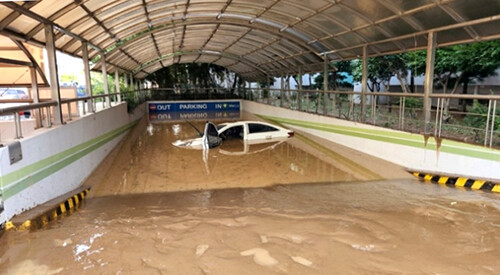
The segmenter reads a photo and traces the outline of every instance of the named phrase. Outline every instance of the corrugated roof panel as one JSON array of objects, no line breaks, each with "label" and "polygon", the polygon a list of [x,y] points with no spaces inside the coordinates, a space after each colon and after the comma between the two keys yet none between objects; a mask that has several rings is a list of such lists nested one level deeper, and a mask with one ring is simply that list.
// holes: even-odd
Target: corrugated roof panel
[{"label": "corrugated roof panel", "polygon": [[61,0],[56,2],[58,3],[54,3],[54,1],[40,1],[33,7],[30,10],[34,12],[43,17],[49,18],[47,17],[49,17],[55,13],[60,9],[74,2],[74,0]]},{"label": "corrugated roof panel", "polygon": [[[261,69],[274,74],[284,71],[297,70],[296,66],[321,68],[321,53],[332,52],[335,57],[354,58],[361,54],[363,45],[368,45],[369,55],[400,52],[412,48],[425,48],[427,32],[436,29],[439,46],[457,43],[500,38],[500,4],[499,0],[448,0],[444,1],[426,0],[344,0],[340,1],[320,0],[232,0],[193,0],[187,1],[143,0],[93,0],[78,2],[71,0],[46,0],[38,2],[0,2],[0,24],[9,32],[14,32],[18,38],[23,37],[44,43],[43,22],[39,17],[46,17],[75,35],[60,34],[56,31],[56,46],[64,51],[80,54],[80,42],[74,39],[78,35],[94,44],[89,47],[91,59],[101,50],[111,51],[109,58],[120,67],[138,69],[139,65],[158,57],[158,49],[162,55],[168,55],[178,51],[182,43],[184,53],[198,58],[200,51],[220,52],[233,58],[240,55],[246,55],[247,61],[262,64],[259,70],[246,63],[234,65],[234,69],[240,70],[248,76],[262,75]],[[24,15],[18,16],[12,11],[19,11]],[[118,45],[121,49],[114,49]]]},{"label": "corrugated roof panel", "polygon": [[26,33],[38,25],[37,21],[27,16],[21,15],[9,25],[9,29],[11,29],[20,33]]}]

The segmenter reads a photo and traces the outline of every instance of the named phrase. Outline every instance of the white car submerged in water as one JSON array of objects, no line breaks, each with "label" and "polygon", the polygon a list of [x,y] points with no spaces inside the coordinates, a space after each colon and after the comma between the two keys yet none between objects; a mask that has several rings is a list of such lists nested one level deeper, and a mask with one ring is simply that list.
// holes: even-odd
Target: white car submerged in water
[{"label": "white car submerged in water", "polygon": [[205,149],[217,147],[226,140],[239,139],[246,143],[250,143],[254,144],[272,142],[278,140],[285,139],[294,135],[293,131],[269,123],[257,121],[240,121],[236,122],[223,123],[216,126],[210,122],[206,122],[204,133],[199,135],[202,137],[185,140],[179,140],[174,142],[173,145],[184,148],[195,149]]}]

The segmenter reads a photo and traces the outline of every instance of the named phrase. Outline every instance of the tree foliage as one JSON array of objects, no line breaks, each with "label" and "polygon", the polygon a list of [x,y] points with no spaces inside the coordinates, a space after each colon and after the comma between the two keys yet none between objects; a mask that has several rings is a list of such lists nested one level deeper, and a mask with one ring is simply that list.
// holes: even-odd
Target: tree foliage
[{"label": "tree foliage", "polygon": [[[346,87],[348,88],[353,86],[347,79],[347,75],[352,75],[353,68],[351,62],[352,61],[339,61],[331,64],[336,70],[328,72],[328,83],[329,89],[336,90],[340,87]],[[315,76],[314,81],[315,84],[311,84],[311,88],[318,89],[322,90],[324,83],[323,84],[324,77],[324,73],[320,73]]]},{"label": "tree foliage", "polygon": [[[147,76],[146,78],[156,84],[161,88],[173,88],[177,86],[185,87],[214,88],[220,87],[223,82],[231,78],[232,73],[224,67],[218,65],[205,63],[190,63],[186,64],[175,64],[157,71]],[[233,76],[232,78],[237,85],[242,83],[241,77]]]},{"label": "tree foliage", "polygon": [[[475,43],[458,45],[437,49],[435,58],[434,75],[435,85],[441,88],[444,93],[455,94],[458,90],[461,84],[463,85],[463,93],[467,93],[468,85],[475,82],[480,81],[486,77],[495,75],[497,70],[500,66],[500,39],[495,41],[479,42]],[[427,51],[418,51],[408,54],[412,56],[409,58],[410,66],[415,67],[421,74],[425,73]],[[445,100],[445,113],[449,114],[449,100]]]},{"label": "tree foliage", "polygon": [[[442,48],[436,50],[434,73],[435,82],[442,88],[444,93],[450,93],[452,94],[456,92],[460,84],[468,85],[489,76],[495,75],[495,71],[500,67],[500,40],[495,41],[481,42],[469,44],[465,44]],[[421,74],[425,74],[426,60],[426,51],[417,51],[410,54],[409,62],[411,67],[415,67]]]},{"label": "tree foliage", "polygon": [[[403,92],[409,92],[409,86],[407,81],[409,68],[408,63],[408,54],[396,54],[394,55],[379,56],[368,59],[368,89],[373,92],[380,91],[383,86],[385,91],[389,91],[390,80],[394,75],[398,78]],[[362,79],[362,60],[353,60],[353,72],[354,80],[360,82]]]}]

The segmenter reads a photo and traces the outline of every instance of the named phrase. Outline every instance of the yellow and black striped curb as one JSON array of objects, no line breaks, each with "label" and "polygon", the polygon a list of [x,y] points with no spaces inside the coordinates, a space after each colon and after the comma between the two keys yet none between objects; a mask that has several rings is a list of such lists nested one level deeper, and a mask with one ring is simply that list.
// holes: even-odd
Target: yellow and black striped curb
[{"label": "yellow and black striped curb", "polygon": [[461,187],[468,188],[474,190],[484,190],[493,192],[500,193],[500,184],[488,181],[482,180],[476,180],[468,178],[462,177],[454,177],[442,176],[424,173],[414,172],[410,172],[415,176],[426,181],[440,184],[450,186]]},{"label": "yellow and black striped curb", "polygon": [[10,221],[5,224],[5,230],[9,230],[14,229],[20,231],[25,230],[38,229],[42,228],[52,221],[57,219],[62,216],[70,214],[77,210],[79,206],[84,200],[90,191],[90,187],[76,194],[75,194],[51,209],[36,217],[25,221],[21,223],[16,224]]}]

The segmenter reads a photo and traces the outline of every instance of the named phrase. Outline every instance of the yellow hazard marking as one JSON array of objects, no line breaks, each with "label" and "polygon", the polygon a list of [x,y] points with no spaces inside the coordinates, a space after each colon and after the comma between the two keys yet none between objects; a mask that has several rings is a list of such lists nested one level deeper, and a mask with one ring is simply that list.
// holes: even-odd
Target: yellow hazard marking
[{"label": "yellow hazard marking", "polygon": [[416,172],[413,173],[413,174],[415,177],[419,177],[420,173]]},{"label": "yellow hazard marking", "polygon": [[460,187],[464,187],[467,181],[467,178],[458,178],[455,184],[455,185]]},{"label": "yellow hazard marking", "polygon": [[478,190],[484,185],[485,181],[477,180],[476,180],[471,187],[471,189]]},{"label": "yellow hazard marking", "polygon": [[495,185],[492,189],[491,191],[494,192],[499,192],[500,194],[500,185]]},{"label": "yellow hazard marking", "polygon": [[5,227],[5,230],[15,229],[15,228],[14,224],[10,221],[6,223],[4,229]]},{"label": "yellow hazard marking", "polygon": [[424,179],[427,181],[431,181],[433,176],[433,175],[428,174],[426,175],[425,175]]},{"label": "yellow hazard marking", "polygon": [[66,208],[64,203],[60,203],[60,208],[62,213],[65,213],[66,212]]},{"label": "yellow hazard marking", "polygon": [[31,226],[31,220],[28,220],[24,222],[19,228],[19,230],[25,230],[30,228]]},{"label": "yellow hazard marking", "polygon": [[439,181],[437,182],[440,184],[446,184],[449,178],[450,177],[440,177]]},{"label": "yellow hazard marking", "polygon": [[69,207],[71,210],[74,206],[73,201],[70,199],[67,200],[67,201],[69,205]]},{"label": "yellow hazard marking", "polygon": [[[46,226],[52,220],[57,219],[58,215],[58,211],[56,206],[56,208],[48,211],[40,216],[33,222],[30,220],[26,221],[17,228],[11,221],[6,222],[4,226],[4,230],[9,230],[14,229],[22,231],[23,230],[28,230],[35,226],[42,227]],[[86,195],[88,194],[90,189],[86,189],[79,194],[77,194],[63,202],[59,204],[59,208],[62,214],[67,212],[75,208],[78,204],[84,200]],[[66,202],[68,203],[68,207],[66,207]],[[82,195],[80,199],[78,195]]]}]

